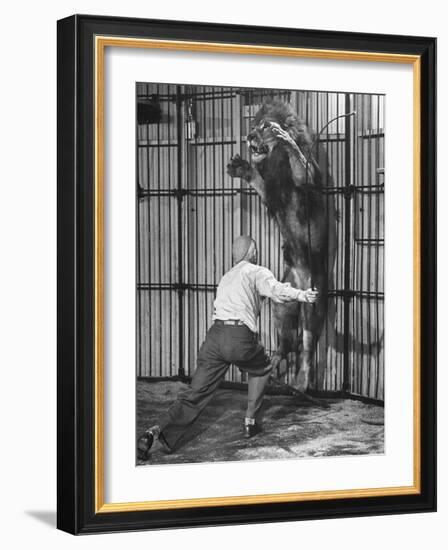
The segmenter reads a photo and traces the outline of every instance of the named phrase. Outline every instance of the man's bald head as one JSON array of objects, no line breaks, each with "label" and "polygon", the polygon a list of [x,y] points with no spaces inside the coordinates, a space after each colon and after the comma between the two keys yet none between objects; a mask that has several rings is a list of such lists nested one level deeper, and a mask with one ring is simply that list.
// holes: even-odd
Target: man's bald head
[{"label": "man's bald head", "polygon": [[256,263],[257,259],[257,249],[256,242],[250,237],[246,235],[238,236],[233,243],[232,250],[232,254],[234,263],[236,264],[244,260],[249,262]]}]

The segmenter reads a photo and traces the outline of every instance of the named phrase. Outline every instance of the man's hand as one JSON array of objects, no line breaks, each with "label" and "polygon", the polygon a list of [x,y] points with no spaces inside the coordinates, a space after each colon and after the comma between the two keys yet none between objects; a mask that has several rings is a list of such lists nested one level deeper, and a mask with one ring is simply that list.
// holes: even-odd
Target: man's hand
[{"label": "man's hand", "polygon": [[319,296],[319,292],[315,289],[309,288],[309,289],[302,291],[300,299],[300,301],[313,304],[318,300]]},{"label": "man's hand", "polygon": [[269,122],[269,126],[274,134],[278,139],[280,139],[290,145],[293,149],[297,151],[298,147],[296,143],[287,131],[282,128],[279,124],[274,122]]}]

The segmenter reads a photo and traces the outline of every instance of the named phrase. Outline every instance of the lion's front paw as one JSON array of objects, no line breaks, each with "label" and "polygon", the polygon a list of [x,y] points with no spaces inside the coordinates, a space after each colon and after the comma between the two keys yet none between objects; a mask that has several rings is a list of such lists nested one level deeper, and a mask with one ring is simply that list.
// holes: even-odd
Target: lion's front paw
[{"label": "lion's front paw", "polygon": [[244,179],[248,181],[251,179],[252,169],[248,161],[242,159],[240,155],[236,154],[231,159],[227,165],[227,172],[231,178],[240,178]]}]

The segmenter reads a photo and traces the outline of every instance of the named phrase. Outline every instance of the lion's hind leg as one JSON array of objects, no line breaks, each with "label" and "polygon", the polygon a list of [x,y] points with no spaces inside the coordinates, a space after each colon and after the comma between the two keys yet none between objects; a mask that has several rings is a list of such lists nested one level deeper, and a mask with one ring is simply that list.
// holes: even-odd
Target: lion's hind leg
[{"label": "lion's hind leg", "polygon": [[326,312],[326,300],[324,295],[316,304],[303,304],[301,311],[301,324],[303,328],[302,340],[303,346],[300,369],[296,378],[295,387],[301,391],[306,391],[309,387],[314,389],[316,381],[315,363],[314,365],[316,347],[321,333],[325,318]]},{"label": "lion's hind leg", "polygon": [[296,301],[283,304],[274,304],[274,317],[278,338],[278,346],[271,360],[273,371],[277,370],[277,377],[283,378],[289,370],[288,357],[290,353],[296,356],[293,358],[294,370],[294,376],[300,363],[299,358],[301,344],[300,309],[300,304]]}]

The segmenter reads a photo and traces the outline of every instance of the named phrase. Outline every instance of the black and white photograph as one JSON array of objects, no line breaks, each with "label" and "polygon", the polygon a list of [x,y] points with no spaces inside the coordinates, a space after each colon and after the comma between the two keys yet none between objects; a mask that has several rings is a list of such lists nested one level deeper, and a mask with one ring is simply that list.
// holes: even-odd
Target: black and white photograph
[{"label": "black and white photograph", "polygon": [[387,374],[384,359],[384,247],[385,123],[386,95],[346,91],[266,89],[141,82],[136,83],[136,314],[135,355],[136,379],[136,465],[142,465],[380,455],[385,453],[384,406]]}]

